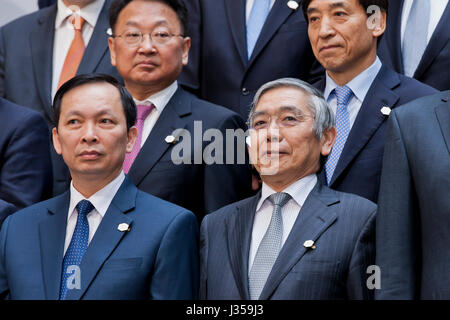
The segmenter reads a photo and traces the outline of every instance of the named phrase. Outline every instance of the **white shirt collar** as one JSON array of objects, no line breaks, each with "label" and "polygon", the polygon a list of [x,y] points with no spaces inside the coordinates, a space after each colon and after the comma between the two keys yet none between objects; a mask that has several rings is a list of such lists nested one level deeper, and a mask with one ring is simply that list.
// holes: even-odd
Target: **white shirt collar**
[{"label": "white shirt collar", "polygon": [[[377,55],[375,62],[369,67],[362,72],[346,84],[352,91],[355,97],[362,103],[373,82],[380,70],[383,65]],[[324,92],[324,97],[328,102],[332,91],[339,86],[333,81],[326,71],[326,84]]]},{"label": "white shirt collar", "polygon": [[96,210],[103,218],[118,190],[122,184],[125,178],[125,174],[122,170],[121,173],[112,181],[110,183],[87,199],[80,193],[75,189],[73,185],[73,180],[70,184],[70,202],[68,214],[68,219],[72,215],[76,206],[81,200],[85,199],[90,201]]},{"label": "white shirt collar", "polygon": [[[285,189],[282,192],[288,193],[297,204],[301,207],[304,203],[309,194],[316,184],[317,182],[317,178],[316,174],[312,174],[298,180],[290,185]],[[258,203],[256,210],[258,211],[268,197],[276,192],[265,183],[263,181],[261,193],[261,197]]]},{"label": "white shirt collar", "polygon": [[177,91],[178,87],[177,81],[174,81],[173,83],[164,89],[150,96],[143,100],[138,100],[134,99],[136,105],[150,105],[153,103],[155,107],[159,114],[161,114],[167,104],[172,97],[175,93]]},{"label": "white shirt collar", "polygon": [[[96,0],[81,9],[80,12],[81,17],[92,27],[95,26],[100,13],[103,7],[105,0]],[[61,28],[63,24],[66,20],[73,12],[66,6],[62,0],[57,0],[57,13],[55,21],[55,29]]]}]

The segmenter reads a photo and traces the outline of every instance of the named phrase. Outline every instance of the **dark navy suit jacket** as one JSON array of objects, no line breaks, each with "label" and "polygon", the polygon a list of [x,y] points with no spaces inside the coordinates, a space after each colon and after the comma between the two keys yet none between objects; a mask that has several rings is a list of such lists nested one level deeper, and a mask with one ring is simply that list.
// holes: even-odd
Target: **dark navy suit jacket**
[{"label": "dark navy suit jacket", "polygon": [[[414,78],[439,90],[450,90],[450,28],[448,24],[450,20],[450,4],[449,2],[432,36],[415,73]],[[378,54],[383,63],[391,67],[396,71],[403,74],[404,73],[401,49],[401,19],[404,0],[389,1],[389,10],[387,22],[387,27],[379,46],[378,50]]]},{"label": "dark navy suit jacket", "polygon": [[[187,210],[140,191],[126,178],[113,199],[85,253],[80,266],[81,289],[68,290],[67,299],[109,299],[113,300],[136,299],[196,299],[198,292],[198,253],[197,244],[198,226],[195,216]],[[70,193],[68,191],[62,195],[29,207],[7,218],[0,233],[0,297],[14,299],[58,299],[59,295]],[[118,231],[118,224],[127,223],[130,227],[130,231]]]},{"label": "dark navy suit jacket", "polygon": [[[51,96],[55,18],[57,13],[57,8],[56,4],[20,18],[0,28],[0,96],[18,104],[31,108],[43,114],[51,129],[53,125],[53,114]],[[115,68],[111,65],[106,32],[109,26],[108,17],[108,11],[110,0],[106,0],[98,19],[92,35],[76,74],[93,73],[105,73],[120,78]],[[54,194],[59,194],[68,188],[70,178],[68,170],[61,157],[51,148],[54,176]]]},{"label": "dark navy suit jacket", "polygon": [[257,41],[250,60],[247,55],[245,10],[246,0],[185,0],[189,12],[190,34],[192,41],[188,66],[184,69],[180,79],[180,83],[195,89],[201,98],[229,108],[241,115],[245,120],[249,113],[251,101],[258,88],[267,82],[284,77],[292,77],[307,80],[312,77],[311,70],[314,69],[314,73],[321,73],[323,69],[317,64],[312,68],[315,61],[307,34],[307,25],[300,7],[295,11],[289,8],[286,1],[275,1]]},{"label": "dark navy suit jacket", "polygon": [[[329,185],[333,189],[359,195],[376,203],[378,198],[379,185],[381,173],[383,153],[386,136],[386,128],[388,116],[382,114],[380,110],[385,106],[393,109],[412,100],[438,92],[436,90],[411,78],[406,77],[383,65],[369,89],[351,130]],[[325,87],[325,79],[316,85],[322,92]],[[325,170],[323,169],[320,175],[321,180],[325,185],[326,181]]]},{"label": "dark navy suit jacket", "polygon": [[[139,189],[188,209],[195,213],[200,220],[206,214],[226,205],[245,198],[253,194],[251,187],[251,171],[249,163],[239,164],[226,164],[226,157],[232,153],[236,156],[239,147],[245,155],[246,149],[244,139],[241,144],[235,143],[230,148],[226,148],[226,129],[246,129],[245,123],[239,115],[227,109],[199,99],[179,87],[173,96],[165,107],[135,160],[129,172],[129,176]],[[216,129],[223,137],[223,154],[216,158],[222,160],[224,164],[208,164],[203,161],[204,152],[208,153],[206,148],[212,148],[215,139],[207,138],[203,139],[203,135],[210,129]],[[178,129],[184,129],[184,135],[175,143],[166,143],[166,137],[180,135],[173,132]],[[176,165],[172,160],[172,152],[176,155],[181,154],[186,163]],[[182,148],[178,144],[182,143],[185,136],[190,146],[183,152],[174,148]],[[193,121],[197,121],[197,132]],[[196,158],[200,160],[196,165]]]},{"label": "dark navy suit jacket", "polygon": [[[292,300],[372,299],[373,294],[366,285],[368,267],[375,262],[375,219],[376,205],[369,201],[354,195],[334,191],[318,182],[307,198],[281,251],[274,265],[259,299]],[[248,274],[248,261],[253,223],[256,207],[261,194],[252,197],[225,207],[205,217],[201,225],[200,238],[200,299],[225,300],[249,299]],[[314,240],[315,249],[310,249],[303,246],[306,240]]]},{"label": "dark navy suit jacket", "polygon": [[38,113],[0,98],[0,225],[8,215],[17,210],[51,197],[52,187],[52,170],[50,162],[48,129],[45,120]]},{"label": "dark navy suit jacket", "polygon": [[376,299],[450,299],[450,278],[448,273],[450,266],[450,235],[449,231],[450,219],[450,90],[435,95],[416,100],[394,111],[388,123],[387,141],[385,151],[379,201],[379,212],[376,223],[377,249],[376,263],[381,267],[381,290],[377,290]]}]

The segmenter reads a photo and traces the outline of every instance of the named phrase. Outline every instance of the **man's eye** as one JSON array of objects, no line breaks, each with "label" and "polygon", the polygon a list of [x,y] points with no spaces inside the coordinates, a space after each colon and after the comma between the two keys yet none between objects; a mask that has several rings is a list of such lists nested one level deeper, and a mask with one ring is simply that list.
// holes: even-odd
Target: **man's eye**
[{"label": "man's eye", "polygon": [[335,12],[335,16],[341,17],[346,15],[346,13],[341,11],[337,11],[339,12]]},{"label": "man's eye", "polygon": [[318,17],[310,17],[309,20],[309,22],[313,22],[318,21]]},{"label": "man's eye", "polygon": [[256,128],[257,128],[265,125],[266,123],[266,121],[262,120],[258,120],[260,121],[255,121],[254,125],[252,126]]},{"label": "man's eye", "polygon": [[157,31],[159,32],[155,32],[152,36],[153,37],[157,37],[165,39],[166,38],[170,37],[170,34],[168,32],[162,31]]},{"label": "man's eye", "polygon": [[80,122],[76,119],[70,119],[69,121],[68,119],[68,124],[73,125],[73,124],[77,124]]},{"label": "man's eye", "polygon": [[140,37],[140,33],[136,32],[129,32],[125,34],[125,37],[131,39],[135,39]]},{"label": "man's eye", "polygon": [[110,124],[113,122],[111,121],[113,120],[109,119],[104,118],[106,119],[101,119],[101,123],[106,124]]}]

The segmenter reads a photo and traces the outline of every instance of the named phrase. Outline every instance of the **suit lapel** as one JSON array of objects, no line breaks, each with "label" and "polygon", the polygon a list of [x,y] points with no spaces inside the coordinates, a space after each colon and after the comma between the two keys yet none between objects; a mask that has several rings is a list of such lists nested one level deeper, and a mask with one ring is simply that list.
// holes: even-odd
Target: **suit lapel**
[{"label": "suit lapel", "polygon": [[151,170],[163,155],[173,144],[169,144],[164,140],[167,136],[172,134],[174,130],[185,127],[186,121],[181,118],[191,113],[191,107],[192,97],[180,88],[178,88],[176,92],[165,107],[135,160],[128,174],[135,184],[138,185]]},{"label": "suit lapel", "polygon": [[231,268],[240,294],[241,299],[248,300],[249,298],[248,277],[248,261],[253,224],[254,216],[256,211],[256,207],[261,195],[260,191],[259,193],[247,201],[241,206],[236,208],[236,212],[228,217],[225,223],[228,243],[228,252],[230,259]]},{"label": "suit lapel", "polygon": [[284,22],[294,11],[287,6],[285,1],[275,1],[275,2],[266,20],[256,43],[249,62],[248,66],[250,66],[259,54],[267,44]]},{"label": "suit lapel", "polygon": [[308,240],[316,241],[327,228],[336,221],[337,217],[335,210],[332,206],[337,203],[339,203],[339,199],[336,197],[335,193],[318,182],[307,198],[287,239],[274,265],[261,294],[260,300],[265,300],[269,299],[285,276],[289,273],[293,266],[301,259],[308,249],[303,246],[303,243]]},{"label": "suit lapel", "polygon": [[444,103],[438,106],[437,106],[435,110],[437,119],[441,129],[444,140],[445,140],[448,152],[450,153],[450,105],[449,96],[447,99],[443,99]]},{"label": "suit lapel", "polygon": [[341,174],[356,156],[361,151],[381,125],[387,118],[380,111],[382,107],[387,106],[393,109],[399,98],[399,97],[392,89],[399,85],[400,81],[398,74],[383,65],[371,86],[363,102],[360,110],[356,118],[338,162],[332,178],[330,182],[331,187]]},{"label": "suit lapel", "polygon": [[450,38],[450,34],[448,30],[448,23],[450,20],[450,1],[446,7],[442,16],[434,32],[424,53],[416,71],[415,70],[414,78],[419,79],[437,56],[438,56],[444,46],[449,42]]},{"label": "suit lapel", "polygon": [[108,50],[108,38],[107,31],[109,24],[108,20],[108,16],[109,0],[106,0],[100,13],[92,35],[77,71],[77,74],[81,74],[90,73],[96,70],[96,68],[105,54],[107,54]]},{"label": "suit lapel", "polygon": [[59,295],[62,269],[64,245],[65,241],[66,229],[70,198],[70,194],[68,191],[51,201],[48,207],[48,216],[39,223],[39,231],[41,255],[41,260],[44,284],[45,286],[46,299],[51,300],[55,300],[59,299]]},{"label": "suit lapel", "polygon": [[104,263],[115,249],[121,240],[127,233],[118,230],[118,225],[122,223],[127,223],[131,228],[131,233],[133,219],[125,214],[135,208],[137,189],[127,177],[113,199],[85,253],[80,266],[81,274],[81,290],[68,290],[66,300],[76,300],[81,299],[87,290]]},{"label": "suit lapel", "polygon": [[33,64],[35,80],[36,86],[45,112],[49,119],[53,119],[52,103],[51,98],[52,72],[53,58],[54,27],[57,9],[56,5],[54,5],[50,8],[41,10],[41,14],[38,18],[36,27],[30,34],[30,42],[31,54],[30,54]]},{"label": "suit lapel", "polygon": [[245,16],[246,8],[246,0],[223,0],[226,9],[226,13],[233,38],[243,66],[246,66],[248,63],[246,43],[246,14]]}]

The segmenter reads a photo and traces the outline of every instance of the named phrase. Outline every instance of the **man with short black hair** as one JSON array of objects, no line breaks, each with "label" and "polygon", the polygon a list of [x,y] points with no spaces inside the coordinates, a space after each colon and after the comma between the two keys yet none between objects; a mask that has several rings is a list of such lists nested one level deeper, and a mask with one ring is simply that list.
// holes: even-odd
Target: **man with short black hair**
[{"label": "man with short black hair", "polygon": [[[188,62],[188,56],[191,40],[186,33],[186,10],[181,0],[114,0],[110,10],[110,21],[113,34],[109,40],[112,64],[116,67],[125,82],[125,86],[135,100],[138,110],[138,142],[133,152],[125,159],[124,170],[139,189],[186,208],[194,212],[200,221],[204,215],[228,204],[249,196],[252,192],[250,166],[245,161],[245,145],[243,132],[246,128],[244,120],[237,114],[224,108],[199,99],[181,88],[177,81],[182,69]],[[227,130],[237,134],[237,146],[235,140],[227,138]],[[211,154],[215,154],[211,162],[206,159]],[[239,148],[244,156],[238,160]],[[183,145],[187,147],[181,152],[177,152]],[[233,153],[231,162],[227,153]]]},{"label": "man with short black hair", "polygon": [[[52,100],[58,88],[65,82],[77,74],[90,73],[100,73],[109,74],[119,78],[117,71],[110,63],[107,43],[108,11],[110,0],[58,0],[57,3],[10,22],[0,29],[0,96],[15,103],[31,108],[41,113],[47,121],[50,131],[53,124]],[[69,186],[70,178],[68,170],[60,156],[51,149],[53,172],[53,195],[62,194]]]},{"label": "man with short black hair", "polygon": [[326,70],[325,76],[316,86],[321,90],[336,115],[337,140],[320,176],[322,182],[337,190],[357,194],[377,203],[384,146],[386,135],[386,123],[391,109],[420,97],[433,94],[436,90],[413,79],[401,75],[384,65],[377,56],[377,42],[385,31],[388,0],[307,0],[302,3],[308,22],[308,32],[314,55]]},{"label": "man with short black hair", "polygon": [[137,130],[135,126],[136,108],[132,98],[116,79],[105,75],[81,75],[69,80],[60,88],[55,97],[55,117],[58,121],[52,132],[56,153],[61,154],[70,171],[72,178],[70,190],[59,196],[29,207],[7,218],[0,233],[0,297],[14,299],[53,299],[67,300],[90,299],[196,299],[198,284],[197,222],[195,216],[187,210],[138,190],[122,170],[125,154],[132,151],[137,135]]}]

